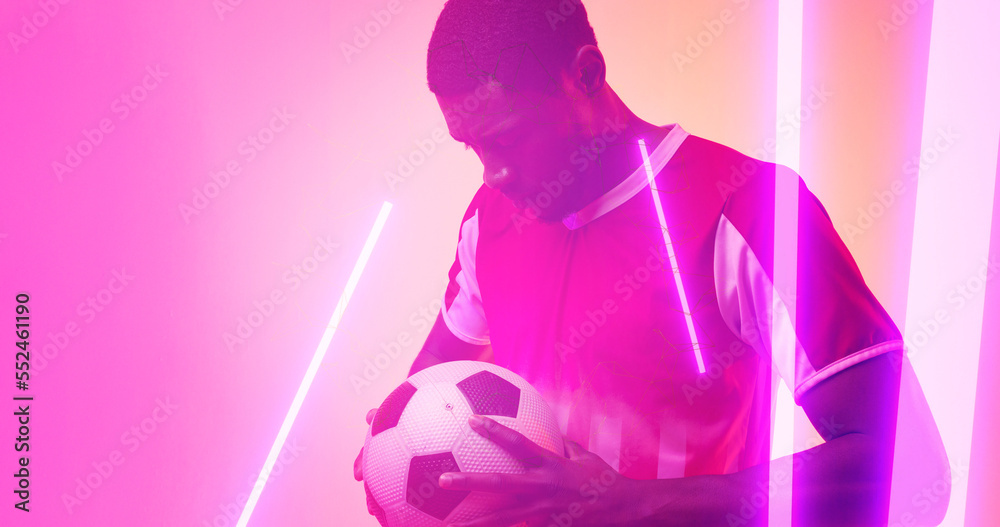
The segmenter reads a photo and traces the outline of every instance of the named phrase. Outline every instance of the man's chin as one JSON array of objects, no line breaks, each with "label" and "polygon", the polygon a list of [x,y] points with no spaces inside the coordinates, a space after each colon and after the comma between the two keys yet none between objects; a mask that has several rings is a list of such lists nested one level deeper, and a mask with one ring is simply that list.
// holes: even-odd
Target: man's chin
[{"label": "man's chin", "polygon": [[552,224],[562,222],[564,218],[568,216],[568,213],[560,213],[559,211],[551,209],[540,209],[539,207],[517,202],[513,202],[513,206],[522,216],[541,223]]},{"label": "man's chin", "polygon": [[565,216],[541,216],[541,215],[537,217],[537,221],[541,223],[548,224],[554,224],[562,222],[562,221]]}]

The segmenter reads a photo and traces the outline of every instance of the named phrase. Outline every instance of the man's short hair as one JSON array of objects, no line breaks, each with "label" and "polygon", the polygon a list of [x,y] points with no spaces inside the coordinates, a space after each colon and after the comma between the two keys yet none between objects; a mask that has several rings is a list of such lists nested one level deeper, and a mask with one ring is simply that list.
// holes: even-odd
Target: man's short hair
[{"label": "man's short hair", "polygon": [[574,58],[580,47],[588,44],[597,46],[596,37],[581,0],[448,0],[438,18],[428,47],[427,68],[428,85],[433,93],[443,96],[463,95],[471,92],[484,82],[495,81],[511,87],[516,77],[518,84],[544,89],[551,78]]}]

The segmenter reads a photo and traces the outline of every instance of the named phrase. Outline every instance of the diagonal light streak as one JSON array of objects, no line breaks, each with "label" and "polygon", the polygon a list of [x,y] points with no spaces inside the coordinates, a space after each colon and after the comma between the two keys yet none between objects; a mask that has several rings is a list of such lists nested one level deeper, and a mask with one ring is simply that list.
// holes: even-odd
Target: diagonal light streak
[{"label": "diagonal light streak", "polygon": [[692,317],[671,240],[668,230],[658,190],[654,186],[654,175],[644,139],[639,139],[639,144],[659,222],[668,254],[668,258],[671,266],[677,291],[680,301],[690,339],[696,359],[698,370],[703,375],[706,371],[703,358],[701,354],[696,335]]},{"label": "diagonal light streak", "polygon": [[348,304],[389,215],[392,205],[388,202],[384,202],[340,298],[329,323],[322,337],[275,440],[238,522],[236,527],[246,527],[275,463],[320,366],[345,312]]}]

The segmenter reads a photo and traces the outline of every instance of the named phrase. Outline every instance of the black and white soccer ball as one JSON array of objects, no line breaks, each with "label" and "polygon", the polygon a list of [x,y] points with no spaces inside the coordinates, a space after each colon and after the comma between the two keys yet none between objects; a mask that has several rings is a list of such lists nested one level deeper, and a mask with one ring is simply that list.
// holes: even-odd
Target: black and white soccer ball
[{"label": "black and white soccer ball", "polygon": [[521,433],[531,440],[554,453],[563,454],[563,442],[554,414],[536,389],[515,373],[490,363],[475,361],[453,361],[432,366],[413,375],[392,392],[379,407],[367,434],[363,452],[363,472],[371,509],[381,524],[390,527],[442,527],[448,523],[467,521],[511,505],[510,498],[502,495],[441,488],[437,479],[444,472],[493,472],[517,474],[525,472],[525,464],[469,427],[468,420],[473,413],[487,416]]}]

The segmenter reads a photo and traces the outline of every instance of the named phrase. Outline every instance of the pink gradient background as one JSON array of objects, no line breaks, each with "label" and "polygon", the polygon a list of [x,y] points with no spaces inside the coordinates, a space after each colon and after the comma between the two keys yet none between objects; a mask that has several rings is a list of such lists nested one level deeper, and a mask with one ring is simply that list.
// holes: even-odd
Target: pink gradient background
[{"label": "pink gradient background", "polygon": [[[0,324],[13,324],[14,294],[30,292],[32,344],[36,355],[71,322],[81,331],[32,373],[31,514],[14,511],[9,490],[0,501],[0,525],[236,525],[238,495],[249,493],[383,200],[395,204],[389,220],[288,440],[301,448],[268,482],[249,525],[376,525],[365,511],[363,490],[349,473],[365,432],[364,414],[402,381],[432,321],[452,259],[461,215],[482,179],[478,159],[448,138],[404,181],[391,189],[383,175],[445,125],[424,78],[426,44],[443,1],[401,1],[402,9],[360,53],[347,60],[341,50],[387,1],[244,3],[220,16],[209,0],[168,3],[68,2],[25,44],[0,43],[0,154],[3,182],[0,201]],[[679,123],[691,132],[751,153],[775,135],[776,1],[715,0],[701,2],[592,0],[587,8],[609,65],[608,82],[640,117],[658,124]],[[859,1],[805,3],[802,86],[828,86],[836,93],[802,128],[802,170],[840,229],[898,177],[905,161],[919,153],[932,11],[930,2],[886,42],[877,28],[894,3]],[[901,328],[905,319],[916,190],[910,187],[873,227],[848,242],[870,286]],[[0,364],[0,470],[0,488],[9,488],[14,470],[11,359]],[[671,57],[725,8],[734,10],[735,21],[681,72]],[[114,123],[114,130],[61,183],[51,167],[105,117]],[[233,351],[222,338],[276,289],[287,298]],[[232,160],[242,169],[201,213],[185,219],[180,210]],[[63,500],[116,449],[125,459],[71,514]],[[275,108],[295,116],[251,162],[239,149],[241,142],[267,125]],[[149,66],[168,74],[124,120],[112,101],[141,82]],[[135,278],[90,322],[79,309],[122,269]],[[178,407],[132,452],[122,436],[154,414],[158,398]],[[318,236],[338,245],[296,289],[282,278],[315,251]],[[6,35],[43,8],[37,2],[17,1],[0,4],[0,26]],[[351,381],[391,342],[401,342],[401,355],[359,390]],[[996,477],[973,473],[970,511],[988,504]],[[996,429],[996,408],[977,407],[977,434]],[[984,353],[979,397],[995,377],[996,361]],[[995,453],[979,435],[972,455],[996,468]],[[999,291],[993,281],[986,315],[996,321]],[[996,331],[982,343],[996,351]]]}]

